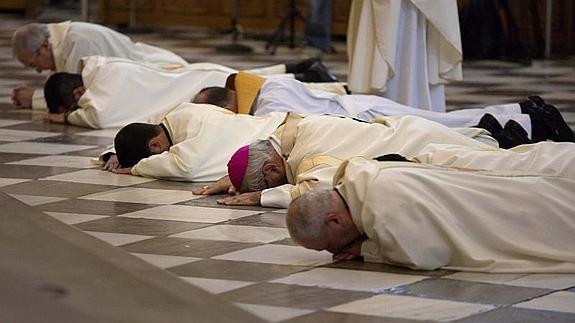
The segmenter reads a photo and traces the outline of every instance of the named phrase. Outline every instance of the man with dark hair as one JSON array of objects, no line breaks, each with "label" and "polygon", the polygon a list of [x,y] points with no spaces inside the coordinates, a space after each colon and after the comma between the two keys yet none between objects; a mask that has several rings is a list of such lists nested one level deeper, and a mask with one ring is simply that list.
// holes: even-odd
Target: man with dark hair
[{"label": "man with dark hair", "polygon": [[[67,123],[78,126],[93,128],[121,127],[131,122],[144,122],[154,115],[164,115],[176,105],[184,102],[188,102],[198,93],[201,88],[224,84],[228,76],[237,71],[222,65],[209,63],[198,63],[179,66],[160,64],[147,64],[120,58],[94,56],[83,59],[81,78],[84,85],[84,92],[79,95],[71,92],[67,86],[68,93],[62,93],[65,89],[52,86],[46,87],[46,96],[55,97],[61,95],[63,99],[73,97],[79,108],[66,115],[48,115],[46,119],[52,122]],[[332,83],[320,83],[315,85],[324,88],[334,85]],[[55,83],[67,77],[59,76]],[[60,108],[56,106],[53,110]]]},{"label": "man with dark hair", "polygon": [[[195,97],[194,102],[214,104],[232,111],[261,115],[274,111],[293,112],[303,114],[327,114],[347,116],[366,121],[385,116],[412,115],[440,123],[450,128],[480,127],[488,130],[499,141],[502,148],[511,148],[514,143],[522,144],[550,139],[554,141],[575,141],[575,136],[557,109],[537,96],[532,96],[523,102],[498,105],[481,108],[459,110],[445,113],[425,110],[400,104],[389,99],[373,95],[353,95],[333,93],[311,88],[307,84],[291,79],[272,77],[266,79],[240,71],[239,75],[248,75],[246,86],[235,79],[234,90],[215,87],[211,87],[207,93]],[[526,133],[523,140],[508,140],[524,130]]]},{"label": "man with dark hair", "polygon": [[112,170],[116,173],[128,173],[138,176],[184,181],[215,181],[226,175],[226,162],[231,154],[238,148],[255,140],[266,138],[284,121],[286,113],[273,113],[263,117],[257,117],[246,115],[239,115],[224,109],[210,105],[202,105],[190,103],[182,103],[160,120],[152,120],[148,123],[135,123],[127,125],[119,131],[114,140],[117,160],[122,167]]},{"label": "man with dark hair", "polygon": [[44,91],[49,113],[47,116],[47,121],[54,122],[60,121],[66,113],[68,113],[76,109],[79,98],[84,94],[85,90],[81,75],[68,73],[55,73],[49,77],[44,86]]},{"label": "man with dark hair", "polygon": [[235,95],[235,91],[223,87],[215,86],[204,88],[196,95],[192,102],[200,104],[209,104],[221,107],[237,113],[237,108]]},{"label": "man with dark hair", "polygon": [[118,158],[118,162],[124,167],[132,167],[142,159],[149,157],[154,154],[158,154],[169,149],[172,144],[169,133],[163,124],[158,125],[143,123],[132,123],[122,128],[116,135],[114,141],[114,145]]}]

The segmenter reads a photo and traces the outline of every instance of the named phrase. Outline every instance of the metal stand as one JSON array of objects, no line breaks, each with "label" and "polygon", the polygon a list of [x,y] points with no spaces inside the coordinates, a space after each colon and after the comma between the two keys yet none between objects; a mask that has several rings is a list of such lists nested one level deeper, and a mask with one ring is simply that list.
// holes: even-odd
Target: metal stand
[{"label": "metal stand", "polygon": [[232,4],[231,19],[231,26],[230,31],[232,35],[232,43],[224,45],[216,46],[216,51],[228,53],[233,54],[237,54],[250,53],[254,50],[250,47],[245,45],[240,44],[237,42],[239,37],[240,31],[240,25],[238,21],[239,15],[239,0],[235,0]]},{"label": "metal stand", "polygon": [[306,19],[304,17],[296,6],[296,0],[290,0],[289,3],[288,13],[283,17],[278,26],[274,32],[271,39],[266,45],[266,50],[270,50],[270,55],[275,55],[278,46],[281,41],[285,31],[286,25],[289,23],[290,32],[289,37],[289,47],[294,49],[295,45],[295,26],[296,18],[300,18],[304,23]]}]

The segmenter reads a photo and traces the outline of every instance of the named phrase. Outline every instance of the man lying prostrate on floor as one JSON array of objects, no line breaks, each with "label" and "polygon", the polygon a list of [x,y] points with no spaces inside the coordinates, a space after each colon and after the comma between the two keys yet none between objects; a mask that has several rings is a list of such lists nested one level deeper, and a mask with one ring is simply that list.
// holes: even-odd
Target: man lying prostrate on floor
[{"label": "man lying prostrate on floor", "polygon": [[58,73],[51,75],[45,84],[44,90],[49,112],[46,116],[47,121],[97,129],[101,128],[120,127],[132,122],[144,122],[154,115],[162,116],[182,102],[189,102],[202,87],[224,83],[229,74],[236,71],[221,65],[208,63],[200,63],[167,67],[161,65],[141,63],[121,58],[94,56],[82,59],[83,66],[81,74]]},{"label": "man lying prostrate on floor", "polygon": [[[288,113],[287,121],[266,140],[261,140],[241,148],[233,155],[228,164],[229,178],[224,178],[204,190],[197,190],[197,194],[211,194],[226,193],[233,185],[238,191],[247,193],[222,199],[219,203],[233,205],[260,205],[272,207],[287,207],[293,196],[299,195],[301,191],[330,180],[333,176],[333,166],[337,166],[344,160],[357,156],[371,158],[390,153],[398,153],[408,157],[416,156],[429,143],[440,143],[491,149],[498,145],[486,135],[486,130],[475,128],[467,128],[462,130],[466,135],[437,123],[413,116],[383,117],[369,123],[343,117],[320,115],[310,116],[303,118]],[[473,138],[490,139],[491,146]]]},{"label": "man lying prostrate on floor", "polygon": [[[575,189],[575,178],[529,173],[478,172],[471,170],[438,167],[408,162],[384,162],[355,158],[342,164],[333,179],[332,189],[308,192],[291,202],[286,219],[288,229],[293,240],[305,248],[330,251],[336,260],[353,259],[362,256],[364,261],[402,266],[417,270],[432,270],[442,268],[451,270],[499,273],[575,273],[575,218],[573,193]],[[568,163],[575,169],[575,158]]]},{"label": "man lying prostrate on floor", "polygon": [[[14,55],[24,66],[33,68],[40,72],[47,70],[54,72],[81,73],[80,60],[84,57],[97,56],[125,58],[136,62],[177,66],[188,64],[183,58],[167,50],[141,43],[133,43],[129,37],[103,26],[89,23],[67,22],[48,24],[33,23],[18,28],[12,36],[12,46]],[[300,79],[311,82],[334,82],[335,78],[319,60],[314,59],[288,64],[279,64],[252,70],[256,74],[275,74],[292,73]],[[21,108],[45,109],[46,105],[42,91],[37,91],[28,85],[24,84],[14,88],[12,99],[15,105]]]},{"label": "man lying prostrate on floor", "polygon": [[[221,87],[212,87],[204,89],[195,97],[193,102],[213,104],[243,113],[249,113],[253,115],[261,115],[274,111],[294,112],[302,114],[332,114],[352,117],[367,121],[383,116],[402,115],[414,115],[452,127],[484,127],[497,137],[510,119],[520,124],[534,142],[550,139],[556,141],[575,141],[575,136],[556,108],[548,104],[539,97],[533,96],[524,102],[492,106],[480,109],[466,109],[446,113],[423,110],[416,107],[409,107],[379,96],[371,95],[340,95],[310,88],[295,79],[266,78],[240,71],[233,82],[234,90]],[[488,113],[495,117],[480,122],[483,116]],[[555,129],[565,129],[559,132]]]},{"label": "man lying prostrate on floor", "polygon": [[[14,55],[25,67],[32,68],[39,72],[46,70],[57,72],[80,73],[80,60],[84,57],[97,55],[101,56],[120,57],[143,63],[159,63],[181,65],[188,64],[183,58],[167,50],[141,43],[135,43],[128,37],[104,26],[82,22],[68,22],[45,24],[34,23],[25,25],[17,29],[12,36],[12,47]],[[26,84],[14,88],[13,98],[14,104],[22,108],[45,108],[45,103],[42,91],[38,91]]]},{"label": "man lying prostrate on floor", "polygon": [[[257,205],[286,208],[291,200],[310,190],[326,188],[330,185],[330,181],[342,158],[334,158],[334,153],[324,154],[313,155],[309,154],[303,158],[283,157],[283,150],[276,150],[277,144],[272,145],[273,141],[260,141],[240,148],[232,157],[228,165],[229,178],[221,179],[218,183],[198,191],[198,193],[210,194],[234,192],[236,187],[244,194],[221,199],[219,203],[234,205]],[[428,143],[410,158],[414,161],[431,165],[489,171],[501,171],[528,172],[566,177],[575,177],[575,169],[571,164],[575,157],[575,143],[569,143],[540,142],[541,143],[521,145],[510,149],[502,149],[473,145]],[[365,156],[370,154],[359,153],[351,156]],[[296,172],[289,171],[297,168]]]},{"label": "man lying prostrate on floor", "polygon": [[507,150],[479,144],[467,137],[457,137],[458,133],[435,123],[415,117],[395,117],[396,126],[393,122],[394,118],[387,118],[390,122],[376,135],[369,133],[366,126],[360,131],[358,126],[350,127],[341,122],[327,122],[314,128],[305,119],[295,126],[289,127],[289,121],[277,131],[267,140],[262,140],[241,148],[233,155],[228,164],[229,178],[224,178],[206,189],[198,190],[198,194],[210,194],[225,193],[232,186],[244,194],[220,199],[219,203],[233,205],[258,205],[285,208],[292,199],[309,190],[324,188],[328,186],[337,166],[344,160],[356,156],[370,158],[385,154],[396,153],[421,162],[436,165],[494,171],[526,171],[565,176],[575,176],[567,172],[574,170],[567,164],[575,159],[575,143],[542,142],[535,144],[521,145]]},{"label": "man lying prostrate on floor", "polygon": [[[199,63],[176,66],[167,66],[160,64],[147,64],[120,58],[93,56],[82,59],[82,74],[57,73],[50,76],[45,85],[44,90],[49,112],[45,119],[50,122],[63,123],[92,128],[120,127],[132,122],[144,122],[152,115],[162,116],[176,105],[184,102],[188,102],[204,87],[225,83],[227,76],[237,71],[221,65],[209,63]],[[317,83],[309,85],[317,86],[327,89],[335,89],[345,91],[341,83]],[[287,73],[282,76],[288,77]]]},{"label": "man lying prostrate on floor", "polygon": [[236,149],[252,141],[268,137],[285,119],[286,113],[273,113],[260,117],[236,114],[230,111],[211,105],[201,105],[189,103],[182,103],[161,120],[150,120],[150,123],[132,123],[122,128],[114,138],[115,155],[108,160],[107,169],[117,159],[122,168],[113,169],[117,173],[128,173],[139,176],[182,181],[216,181],[226,174],[226,162]]}]

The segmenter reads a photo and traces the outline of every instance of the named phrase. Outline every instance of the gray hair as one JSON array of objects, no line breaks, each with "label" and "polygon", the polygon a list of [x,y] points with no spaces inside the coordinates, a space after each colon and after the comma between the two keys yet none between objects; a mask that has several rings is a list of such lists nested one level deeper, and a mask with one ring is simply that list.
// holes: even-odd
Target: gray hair
[{"label": "gray hair", "polygon": [[242,192],[246,192],[261,191],[267,188],[267,184],[264,177],[263,168],[265,164],[273,159],[274,155],[274,148],[269,140],[259,140],[249,145],[249,150],[248,163],[243,181],[240,190]]},{"label": "gray hair", "polygon": [[335,209],[336,205],[331,194],[332,190],[318,190],[316,191],[310,191],[303,194],[294,200],[290,205],[286,219],[287,228],[293,240],[300,244],[304,241],[325,241],[326,237],[326,226],[325,219],[327,215]]},{"label": "gray hair", "polygon": [[24,52],[32,54],[38,50],[44,41],[48,39],[50,36],[47,24],[32,23],[21,27],[17,29],[14,33],[12,37],[11,43],[14,55]]}]

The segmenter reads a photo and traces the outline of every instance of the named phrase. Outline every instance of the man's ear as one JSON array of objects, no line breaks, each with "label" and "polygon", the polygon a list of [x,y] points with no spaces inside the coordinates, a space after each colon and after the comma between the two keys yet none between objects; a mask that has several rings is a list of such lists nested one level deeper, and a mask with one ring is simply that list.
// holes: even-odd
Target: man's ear
[{"label": "man's ear", "polygon": [[280,173],[280,169],[279,169],[278,165],[272,162],[266,162],[262,169],[263,174],[266,175],[276,175]]},{"label": "man's ear", "polygon": [[152,152],[156,152],[160,150],[161,150],[161,142],[158,135],[155,137],[154,137],[149,140],[147,145],[149,150]]},{"label": "man's ear", "polygon": [[329,212],[325,218],[325,222],[326,226],[333,225],[340,225],[343,223],[343,219],[340,213],[334,212]]},{"label": "man's ear", "polygon": [[47,39],[43,41],[41,45],[41,47],[45,48],[46,49],[51,50],[51,45],[48,39]]},{"label": "man's ear", "polygon": [[85,87],[82,85],[73,89],[72,93],[75,99],[75,100],[79,100],[79,99],[85,92]]}]

